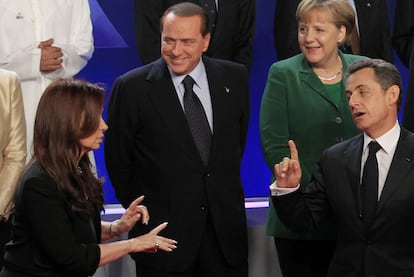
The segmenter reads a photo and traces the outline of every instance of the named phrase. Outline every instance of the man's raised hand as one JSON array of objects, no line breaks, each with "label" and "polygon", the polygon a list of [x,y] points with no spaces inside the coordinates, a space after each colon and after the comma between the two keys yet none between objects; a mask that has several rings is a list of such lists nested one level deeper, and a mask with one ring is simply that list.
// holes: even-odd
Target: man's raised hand
[{"label": "man's raised hand", "polygon": [[279,163],[274,165],[274,172],[278,187],[285,188],[292,188],[296,187],[300,182],[301,176],[302,174],[300,166],[298,152],[295,144],[293,140],[289,140],[288,143],[290,151],[290,158],[286,157]]}]

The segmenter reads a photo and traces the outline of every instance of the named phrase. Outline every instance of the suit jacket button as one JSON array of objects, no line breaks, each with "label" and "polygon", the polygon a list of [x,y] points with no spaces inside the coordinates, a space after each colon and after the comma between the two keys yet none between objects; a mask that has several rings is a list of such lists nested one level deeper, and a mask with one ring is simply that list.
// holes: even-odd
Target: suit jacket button
[{"label": "suit jacket button", "polygon": [[337,124],[341,124],[343,121],[341,117],[336,117],[335,121]]}]

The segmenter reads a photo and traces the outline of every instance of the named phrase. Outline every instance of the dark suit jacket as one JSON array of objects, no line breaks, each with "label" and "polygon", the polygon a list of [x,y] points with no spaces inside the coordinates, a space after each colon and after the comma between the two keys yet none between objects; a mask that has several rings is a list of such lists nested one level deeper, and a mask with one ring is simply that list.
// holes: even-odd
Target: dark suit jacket
[{"label": "dark suit jacket", "polygon": [[[358,22],[360,34],[360,39],[361,55],[367,56],[373,58],[381,58],[393,63],[393,52],[389,21],[388,10],[386,0],[373,1],[371,0],[355,0],[355,4],[358,16]],[[298,28],[298,24],[296,18],[296,10],[300,0],[277,0],[275,12],[274,25],[274,36],[275,44],[278,60],[284,59],[300,53],[297,36]],[[353,53],[349,47],[341,47],[341,50],[346,53]]]},{"label": "dark suit jacket", "polygon": [[[299,190],[290,194],[273,198],[276,210],[282,219],[292,228],[299,230],[311,229],[325,218],[330,212],[336,221],[338,237],[335,253],[330,267],[328,276],[344,277],[363,276],[381,277],[414,276],[414,222],[413,218],[414,210],[414,135],[403,128],[398,143],[378,205],[375,217],[369,229],[365,231],[364,224],[360,216],[359,191],[363,138],[362,134],[334,146],[325,151],[314,173],[312,181],[303,193]],[[366,275],[362,275],[364,268]]]},{"label": "dark suit jacket", "polygon": [[240,178],[240,164],[245,145],[249,115],[249,102],[248,73],[244,66],[228,61],[222,61],[205,57],[204,62],[210,89],[213,113],[213,131],[212,146],[208,167],[204,166],[192,138],[191,134],[165,62],[161,59],[150,64],[131,71],[120,77],[115,82],[108,110],[108,129],[105,142],[106,166],[117,196],[121,203],[126,207],[139,195],[145,195],[145,203],[148,207],[151,218],[149,226],[137,226],[131,231],[131,236],[144,233],[160,223],[168,221],[168,226],[162,234],[178,241],[178,248],[171,253],[158,252],[157,255],[142,253],[134,255],[137,263],[160,268],[167,271],[182,271],[187,270],[196,257],[206,224],[207,216],[211,218],[222,251],[229,264],[238,264],[247,260],[247,244],[244,196]]},{"label": "dark suit jacket", "polygon": [[[229,60],[244,64],[249,69],[251,68],[255,25],[255,0],[220,0],[218,4],[218,12],[215,30],[212,35],[209,47],[206,56]],[[135,4],[135,27],[138,50],[141,61],[146,64],[160,58],[160,19],[165,10],[172,5],[183,2],[183,0],[134,0]],[[189,0],[188,2],[200,4],[199,0]]]},{"label": "dark suit jacket", "polygon": [[398,0],[396,4],[394,30],[394,35],[393,40],[396,52],[402,61],[409,69],[409,73],[407,89],[405,95],[405,100],[402,124],[403,126],[413,132],[414,130],[414,46],[413,42],[414,38],[414,1]]},{"label": "dark suit jacket", "polygon": [[57,277],[82,276],[91,276],[98,267],[100,259],[100,250],[98,244],[100,240],[101,233],[100,216],[97,210],[92,219],[93,227],[89,220],[84,220],[72,211],[70,200],[59,190],[54,180],[42,169],[38,163],[34,163],[24,173],[17,189],[15,201],[15,211],[12,221],[12,241],[6,245],[5,258],[5,267],[24,275],[35,276],[53,276]]}]

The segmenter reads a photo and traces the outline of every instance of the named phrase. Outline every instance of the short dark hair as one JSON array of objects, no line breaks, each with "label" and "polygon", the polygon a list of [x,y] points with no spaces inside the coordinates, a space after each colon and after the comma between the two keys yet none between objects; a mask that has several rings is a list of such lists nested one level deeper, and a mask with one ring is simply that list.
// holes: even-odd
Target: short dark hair
[{"label": "short dark hair", "polygon": [[[209,24],[209,20],[208,16],[205,11],[202,7],[196,4],[188,2],[183,2],[169,7],[164,13],[160,21],[160,32],[164,31],[163,30],[163,26],[165,18],[168,14],[172,13],[177,16],[182,17],[200,16],[201,18],[201,27],[200,31],[203,37],[209,33],[209,29],[208,28]],[[152,1],[150,0],[145,0],[148,1]]]},{"label": "short dark hair", "polygon": [[374,74],[377,81],[380,85],[385,92],[389,87],[394,85],[398,86],[400,90],[400,94],[397,103],[397,110],[399,111],[401,105],[402,99],[402,83],[401,76],[396,66],[388,62],[381,59],[372,59],[368,58],[368,59],[359,60],[354,62],[349,66],[347,74],[348,76],[353,74],[358,71],[366,68],[370,68],[374,70]]}]

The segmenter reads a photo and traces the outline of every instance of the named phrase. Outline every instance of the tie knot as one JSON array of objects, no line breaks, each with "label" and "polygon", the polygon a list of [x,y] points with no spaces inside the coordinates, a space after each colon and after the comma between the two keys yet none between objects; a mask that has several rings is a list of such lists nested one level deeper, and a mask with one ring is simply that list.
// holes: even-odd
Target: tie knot
[{"label": "tie knot", "polygon": [[380,151],[381,147],[378,143],[378,142],[375,141],[371,141],[368,146],[369,148],[369,154],[375,154],[379,149]]},{"label": "tie knot", "polygon": [[193,86],[195,82],[193,79],[190,75],[187,75],[183,80],[182,82],[184,86],[185,92],[190,91],[192,91],[193,87]]}]

